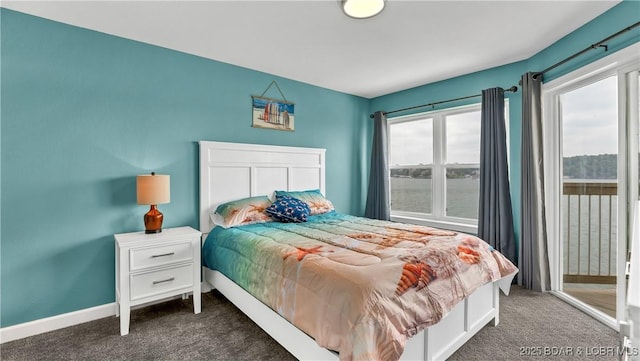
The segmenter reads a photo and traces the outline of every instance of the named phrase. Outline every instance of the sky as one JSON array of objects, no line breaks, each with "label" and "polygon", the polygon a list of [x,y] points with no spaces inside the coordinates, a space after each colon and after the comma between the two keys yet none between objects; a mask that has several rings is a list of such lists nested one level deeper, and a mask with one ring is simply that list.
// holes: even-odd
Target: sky
[{"label": "sky", "polygon": [[568,157],[580,155],[618,154],[617,134],[618,130],[617,121],[617,76],[612,76],[602,80],[566,93],[561,96],[563,131],[563,156]]},{"label": "sky", "polygon": [[[433,147],[432,134],[433,120],[429,118],[421,120],[396,124],[390,127],[390,165],[398,165],[433,164]],[[446,135],[447,143],[443,145],[446,149],[445,155],[447,163],[479,164],[480,134],[480,110],[466,113],[449,115],[446,119]]]},{"label": "sky", "polygon": [[390,159],[390,165],[429,164],[433,163],[433,143],[432,118],[415,121],[407,122],[391,125],[389,135]]},{"label": "sky", "polygon": [[446,148],[446,159],[448,164],[455,163],[479,164],[480,160],[479,152],[480,148],[481,114],[479,110],[475,112],[452,115],[447,117],[446,126],[447,137]]},{"label": "sky", "polygon": [[[568,92],[561,96],[563,129],[563,157],[580,155],[617,154],[617,76],[613,76]],[[433,164],[433,120],[429,118],[421,120],[395,124],[390,127],[390,165]],[[447,144],[445,144],[447,163],[479,163],[480,135],[480,111],[448,116],[446,122]]]}]

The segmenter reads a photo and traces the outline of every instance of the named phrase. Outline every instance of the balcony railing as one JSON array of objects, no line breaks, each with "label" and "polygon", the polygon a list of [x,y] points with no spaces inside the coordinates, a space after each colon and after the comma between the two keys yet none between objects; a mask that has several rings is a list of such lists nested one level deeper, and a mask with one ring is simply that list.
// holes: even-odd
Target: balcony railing
[{"label": "balcony railing", "polygon": [[616,284],[617,195],[617,182],[602,180],[591,181],[581,180],[565,180],[563,184],[564,252],[564,283]]}]

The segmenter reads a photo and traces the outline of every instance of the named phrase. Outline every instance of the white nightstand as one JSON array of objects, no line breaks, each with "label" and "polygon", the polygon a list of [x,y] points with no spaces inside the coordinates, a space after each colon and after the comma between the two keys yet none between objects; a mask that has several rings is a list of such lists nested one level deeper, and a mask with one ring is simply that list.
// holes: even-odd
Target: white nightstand
[{"label": "white nightstand", "polygon": [[201,232],[189,227],[164,229],[161,233],[151,234],[140,232],[119,234],[115,234],[115,256],[117,316],[120,316],[120,323],[121,335],[127,335],[129,331],[130,309],[134,306],[151,302],[177,295],[181,295],[186,299],[188,292],[193,292],[194,313],[199,314],[201,310],[201,284],[200,280],[201,266]]}]

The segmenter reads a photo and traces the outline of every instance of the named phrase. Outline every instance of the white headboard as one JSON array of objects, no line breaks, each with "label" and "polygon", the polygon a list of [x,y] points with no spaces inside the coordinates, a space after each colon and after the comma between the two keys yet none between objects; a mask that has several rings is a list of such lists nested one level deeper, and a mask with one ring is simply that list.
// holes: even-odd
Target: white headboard
[{"label": "white headboard", "polygon": [[325,196],[325,149],[248,144],[200,141],[200,231],[207,234],[213,226],[210,220],[210,212],[215,211],[218,205],[230,201],[243,198],[262,195],[270,195],[276,190],[296,190],[319,189]]}]

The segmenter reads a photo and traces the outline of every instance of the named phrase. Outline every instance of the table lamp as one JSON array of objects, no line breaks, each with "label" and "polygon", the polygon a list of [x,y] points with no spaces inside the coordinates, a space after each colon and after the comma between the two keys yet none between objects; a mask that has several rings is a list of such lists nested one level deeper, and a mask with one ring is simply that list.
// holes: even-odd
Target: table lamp
[{"label": "table lamp", "polygon": [[137,204],[150,205],[150,210],[144,216],[145,234],[160,233],[162,230],[163,214],[157,208],[158,204],[170,203],[170,175],[157,175],[153,172],[149,175],[141,175],[137,176]]}]

